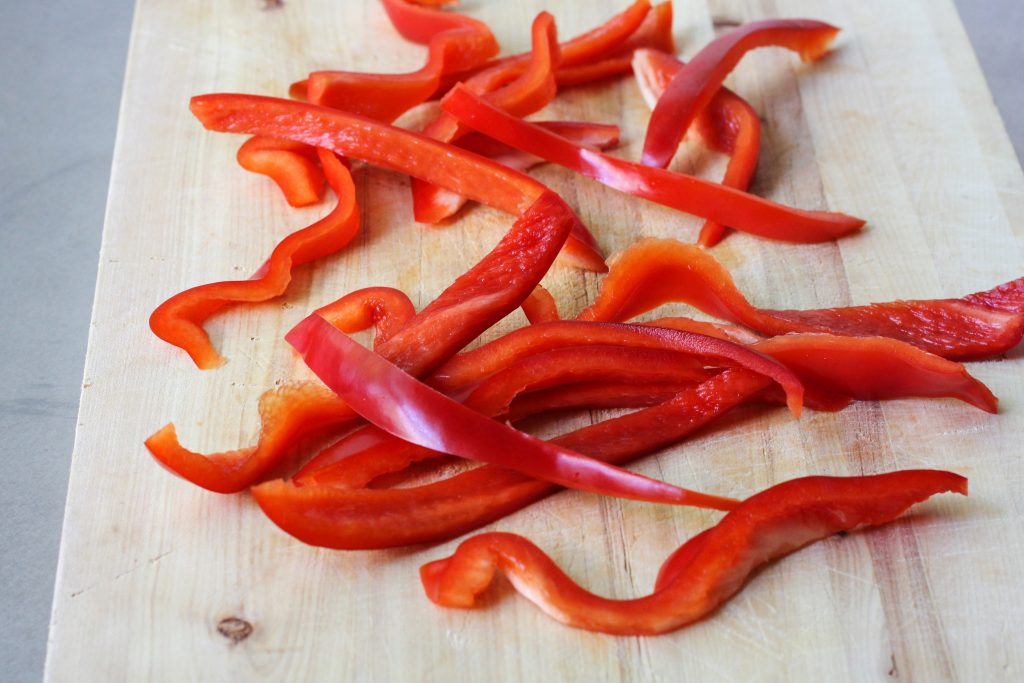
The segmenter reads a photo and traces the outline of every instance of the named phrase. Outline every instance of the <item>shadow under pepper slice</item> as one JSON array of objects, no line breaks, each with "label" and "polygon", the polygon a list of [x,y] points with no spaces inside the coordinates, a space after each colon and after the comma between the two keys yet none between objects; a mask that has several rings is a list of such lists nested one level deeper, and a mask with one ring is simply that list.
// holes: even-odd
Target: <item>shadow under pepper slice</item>
[{"label": "shadow under pepper slice", "polygon": [[653,594],[630,600],[606,599],[582,589],[529,540],[517,535],[497,532],[482,534],[463,542],[451,557],[431,562],[421,567],[421,579],[428,598],[441,606],[469,608],[490,584],[497,570],[506,575],[517,590],[555,620],[577,628],[621,635],[652,635],[670,632],[705,617],[741,590],[749,576],[762,565],[836,533],[888,523],[913,505],[943,492],[967,494],[967,479],[953,473],[933,470],[904,470],[880,475],[852,477],[807,477],[780,483],[747,499],[713,527],[695,537],[670,556],[661,569]]}]

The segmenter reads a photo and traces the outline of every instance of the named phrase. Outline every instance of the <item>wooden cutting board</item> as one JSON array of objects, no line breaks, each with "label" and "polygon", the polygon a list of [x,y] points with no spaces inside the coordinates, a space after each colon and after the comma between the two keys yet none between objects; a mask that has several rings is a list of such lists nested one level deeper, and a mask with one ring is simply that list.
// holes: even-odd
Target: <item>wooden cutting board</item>
[{"label": "wooden cutting board", "polygon": [[[206,453],[251,444],[258,429],[257,396],[280,382],[310,376],[281,341],[281,335],[313,308],[361,286],[396,285],[422,306],[498,241],[512,221],[495,211],[475,207],[447,229],[428,229],[412,223],[406,178],[365,168],[356,174],[366,231],[346,252],[301,270],[285,300],[221,314],[208,327],[230,363],[205,374],[147,330],[147,316],[162,299],[191,285],[250,274],[282,236],[311,222],[328,207],[290,210],[270,184],[234,165],[239,138],[205,132],[186,110],[193,93],[229,91],[284,95],[288,83],[317,68],[408,71],[421,65],[425,49],[401,41],[375,1],[138,1],[122,106],[59,564],[47,666],[47,680],[751,680],[1018,680],[1024,669],[1021,490],[1024,479],[1024,351],[970,367],[1003,401],[997,417],[945,399],[859,403],[836,415],[810,412],[798,421],[780,409],[748,414],[636,465],[637,470],[697,489],[743,497],[774,483],[811,473],[842,475],[915,467],[949,468],[971,477],[971,498],[942,495],[892,525],[818,543],[761,571],[731,603],[698,625],[658,638],[617,638],[568,629],[550,620],[501,583],[476,611],[441,610],[426,601],[417,579],[420,563],[449,554],[456,542],[406,551],[345,553],[305,547],[271,525],[248,495],[209,494],[160,470],[142,447],[143,438],[173,419],[186,446]],[[748,57],[730,81],[765,117],[764,151],[755,193],[804,208],[840,210],[870,219],[865,233],[834,244],[789,247],[734,234],[714,251],[757,305],[793,308],[963,295],[1024,275],[1024,179],[951,0],[676,0],[677,36],[684,55],[691,55],[721,27],[765,17],[814,16],[844,27],[835,52],[816,65],[803,65],[791,54],[766,49]],[[621,598],[646,594],[664,557],[718,515],[562,493],[491,526],[528,535],[593,592]],[[699,220],[622,195],[552,167],[536,174],[567,197],[610,254],[647,235],[694,240]],[[542,7],[554,12],[564,37],[595,26],[628,4],[623,0],[471,1],[464,10],[490,23],[507,52],[527,49],[529,20]],[[563,93],[544,116],[620,123],[625,143],[616,154],[637,159],[648,113],[631,78]],[[545,279],[567,316],[593,298],[599,278],[558,267]],[[721,159],[682,154],[675,167],[716,177]],[[563,430],[602,417],[596,414],[562,423]],[[523,323],[517,313],[501,329]]]}]

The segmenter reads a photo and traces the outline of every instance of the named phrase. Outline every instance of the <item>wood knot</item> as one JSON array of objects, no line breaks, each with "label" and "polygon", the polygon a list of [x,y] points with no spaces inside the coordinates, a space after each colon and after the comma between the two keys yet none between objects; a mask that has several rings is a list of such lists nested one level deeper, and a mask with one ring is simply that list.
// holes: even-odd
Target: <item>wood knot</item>
[{"label": "wood knot", "polygon": [[253,631],[253,627],[251,623],[243,619],[235,617],[228,617],[223,619],[218,623],[217,628],[218,632],[230,640],[235,643],[241,642],[250,636]]}]

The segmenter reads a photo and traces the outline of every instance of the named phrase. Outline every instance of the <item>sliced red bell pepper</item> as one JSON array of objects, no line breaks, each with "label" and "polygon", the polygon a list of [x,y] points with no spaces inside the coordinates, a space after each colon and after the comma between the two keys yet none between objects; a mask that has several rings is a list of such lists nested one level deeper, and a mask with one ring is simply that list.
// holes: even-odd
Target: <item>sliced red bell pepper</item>
[{"label": "sliced red bell pepper", "polygon": [[314,313],[287,334],[285,339],[298,350],[311,370],[358,413],[377,427],[411,443],[438,451],[512,468],[527,475],[564,486],[591,492],[645,501],[729,510],[734,501],[680,488],[609,465],[536,438],[481,415],[425,385],[356,342]]},{"label": "sliced red bell pepper", "polygon": [[[535,18],[531,32],[533,47],[530,59],[519,73],[510,67],[496,67],[484,70],[466,81],[466,86],[479,95],[485,96],[498,107],[521,116],[537,111],[554,99],[557,89],[553,72],[560,59],[554,21],[550,14],[543,12]],[[414,216],[418,222],[436,223],[452,215],[443,213],[450,202],[439,205],[432,185],[413,179],[412,188]],[[442,112],[424,127],[423,134],[444,142],[454,142],[467,131],[449,114]]]},{"label": "sliced red bell pepper", "polygon": [[579,147],[556,134],[494,108],[459,85],[443,98],[442,107],[464,123],[477,130],[508,144],[568,168],[616,189],[683,211],[729,225],[736,229],[772,239],[793,242],[814,242],[831,240],[860,229],[865,221],[838,213],[805,211],[786,207],[725,186],[695,177],[640,165],[612,157],[597,151]]},{"label": "sliced red bell pepper", "polygon": [[490,29],[480,21],[462,15],[419,6],[400,0],[383,0],[385,8],[394,25],[405,38],[428,43],[429,55],[426,64],[418,71],[402,74],[376,74],[345,71],[323,71],[311,73],[306,80],[293,84],[290,90],[292,96],[316,104],[340,109],[385,122],[391,121],[418,104],[427,100],[437,89],[443,76],[479,66],[498,53],[499,47]]},{"label": "sliced red bell pepper", "polygon": [[[521,304],[539,282],[578,220],[569,207],[556,195],[546,191],[526,210],[499,244],[479,263],[458,279],[436,299],[379,347],[380,354],[413,375],[426,374]],[[209,458],[183,448],[178,444],[173,427],[169,425],[148,440],[147,446],[156,458],[167,467],[205,488],[221,492],[237,491],[250,485],[274,469],[287,454],[287,443],[275,442],[263,449],[262,444],[256,449],[245,449]],[[355,413],[331,405],[329,424],[338,425],[355,418]],[[516,264],[510,273],[509,263]]]},{"label": "sliced red bell pepper", "polygon": [[[308,544],[341,549],[362,549],[392,547],[448,539],[505,516],[557,490],[555,486],[494,465],[486,465],[434,483],[406,488],[346,490],[326,485],[301,485],[282,480],[269,481],[252,488],[253,496],[265,513],[283,530]],[[771,382],[766,378],[741,368],[730,369],[660,405],[589,426],[554,440],[557,445],[617,464],[678,441],[759,392]]]},{"label": "sliced red bell pepper", "polygon": [[753,49],[772,46],[782,47],[798,52],[804,61],[816,60],[828,50],[839,29],[823,22],[803,19],[780,19],[748,23],[718,37],[702,49],[671,81],[652,112],[642,155],[642,164],[665,169],[674,155],[684,133],[717,92],[724,80],[747,52]]},{"label": "sliced red bell pepper", "polygon": [[[437,185],[413,182],[413,198],[419,198],[419,210],[418,221],[432,224],[440,222],[456,214],[467,203],[467,198]],[[513,148],[478,133],[471,133],[459,139],[458,146],[486,157],[498,163],[518,171],[525,171],[545,161],[540,158]],[[616,146],[620,139],[618,126],[580,122],[537,122],[540,126],[554,131],[579,145],[604,149]]]},{"label": "sliced red bell pepper", "polygon": [[[757,113],[747,102],[725,87],[720,87],[708,104],[698,115],[691,129],[697,131],[708,147],[728,154],[729,158],[722,184],[744,191],[748,189],[756,170],[760,151],[760,119]],[[649,49],[635,50],[632,62],[632,68],[641,92],[652,110],[671,80],[683,67],[684,63],[669,54]],[[706,221],[699,234],[698,244],[707,248],[714,246],[724,237],[725,226],[714,221]]]},{"label": "sliced red bell pepper", "polygon": [[581,85],[612,77],[629,73],[633,54],[638,49],[649,48],[670,53],[676,52],[672,30],[673,12],[671,2],[664,2],[653,7],[637,30],[616,48],[601,55],[594,55],[585,60],[567,60],[563,57],[563,64],[555,71],[556,80],[560,88]]},{"label": "sliced red bell pepper", "polygon": [[980,360],[1004,353],[1018,344],[1024,335],[1024,277],[991,290],[956,299],[900,301],[839,308],[797,311],[761,309],[753,307],[735,285],[729,273],[713,256],[698,248],[671,240],[652,240],[639,241],[614,259],[612,268],[593,304],[579,314],[582,320],[627,320],[668,302],[685,302],[713,316],[746,326],[762,334],[772,336],[795,332],[826,332],[839,335],[891,337],[951,360]]},{"label": "sliced red bell pepper", "polygon": [[781,483],[747,499],[713,527],[699,535],[673,553],[663,565],[652,595],[629,600],[616,600],[600,597],[581,588],[535,545],[521,536],[495,532],[482,534],[463,542],[451,557],[431,562],[420,568],[421,577],[428,599],[442,606],[472,608],[478,595],[488,588],[497,569],[506,575],[516,589],[551,617],[572,627],[620,635],[652,635],[670,632],[705,617],[738,592],[755,570],[808,544],[837,533],[890,522],[914,504],[946,491],[967,495],[967,479],[953,473],[933,470],[905,470],[886,474],[855,477],[808,477]]},{"label": "sliced red bell pepper", "polygon": [[216,368],[224,362],[211,343],[202,325],[205,320],[228,304],[262,302],[284,294],[290,282],[292,268],[341,250],[359,233],[359,213],[355,198],[355,189],[349,170],[332,152],[318,149],[321,162],[330,184],[338,199],[337,205],[329,214],[312,225],[289,235],[277,245],[263,267],[249,280],[216,282],[191,288],[173,296],[158,306],[150,316],[150,327],[158,337],[186,351],[200,369]]},{"label": "sliced red bell pepper", "polygon": [[314,147],[290,141],[258,136],[250,139],[239,148],[237,158],[239,165],[250,171],[268,176],[276,183],[291,206],[298,207],[313,204],[321,200],[326,179],[318,164],[318,153]]},{"label": "sliced red bell pepper", "polygon": [[531,324],[535,324],[543,322],[548,322],[559,319],[557,305],[553,297],[547,289],[539,284],[522,304],[522,309],[528,320]]},{"label": "sliced red bell pepper", "polygon": [[[543,185],[529,177],[471,153],[418,134],[342,111],[274,98],[234,94],[216,94],[192,97],[190,109],[209,130],[265,135],[301,142],[327,148],[341,154],[422,179],[503,211],[519,215],[547,190]],[[582,268],[604,272],[604,260],[593,246],[593,237],[577,219],[572,225],[572,238],[563,255],[572,264]]]},{"label": "sliced red bell pepper", "polygon": [[372,326],[376,327],[375,346],[387,341],[397,332],[406,326],[417,314],[411,301],[405,293],[391,287],[369,287],[352,292],[331,303],[316,310],[315,313],[343,332],[351,333],[364,330]]}]

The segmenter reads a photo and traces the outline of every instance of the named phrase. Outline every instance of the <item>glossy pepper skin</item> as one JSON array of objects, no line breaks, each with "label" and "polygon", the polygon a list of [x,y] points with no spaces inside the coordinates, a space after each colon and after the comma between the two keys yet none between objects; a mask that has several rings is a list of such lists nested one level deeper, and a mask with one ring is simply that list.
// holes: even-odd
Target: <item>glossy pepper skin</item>
[{"label": "glossy pepper skin", "polygon": [[629,162],[589,149],[579,147],[556,134],[494,108],[461,86],[456,86],[442,101],[442,107],[468,126],[508,144],[568,168],[618,190],[682,211],[731,226],[736,229],[771,239],[799,243],[829,241],[858,230],[865,224],[863,220],[837,213],[806,211],[786,207],[732,188],[695,177]]},{"label": "glossy pepper skin", "polygon": [[[472,153],[419,134],[346,112],[276,98],[235,94],[214,94],[192,97],[190,110],[210,130],[263,135],[296,141],[330,149],[336,153],[419,178],[508,213],[519,215],[547,190],[544,185],[523,174]],[[586,269],[603,272],[606,266],[589,232],[578,219],[572,227],[574,237],[563,255],[570,264]]]},{"label": "glossy pepper skin", "polygon": [[991,358],[1014,348],[1024,336],[1024,277],[990,290],[955,299],[900,301],[839,308],[808,310],[782,310],[760,309],[752,306],[736,286],[727,270],[712,256],[701,249],[672,240],[652,240],[639,241],[613,259],[611,271],[603,281],[600,293],[592,305],[579,314],[582,320],[627,320],[668,302],[687,303],[711,315],[749,328],[763,335],[772,336],[796,332],[821,332],[850,336],[881,336],[896,339],[947,359],[962,361]]},{"label": "glossy pepper skin", "polygon": [[[378,348],[379,354],[415,376],[427,374],[522,303],[547,271],[578,219],[568,206],[553,193],[546,192],[526,210],[495,248]],[[209,457],[184,449],[178,444],[173,426],[169,425],[147,440],[146,445],[161,464],[202,487],[219,492],[236,492],[254,483],[279,466],[287,452],[280,443],[273,448],[236,451]],[[331,403],[326,419],[332,427],[356,419],[355,413]],[[514,258],[518,267],[511,273],[506,265]],[[305,429],[297,425],[291,429]]]},{"label": "glossy pepper skin", "polygon": [[[760,152],[761,124],[757,112],[743,99],[725,87],[720,87],[689,128],[698,133],[708,147],[730,155],[722,181],[724,185],[744,191],[748,189],[756,171]],[[650,108],[654,108],[670,82],[684,68],[684,63],[667,53],[651,49],[637,49],[632,60],[632,68],[641,92]],[[700,231],[697,243],[706,248],[714,247],[723,238],[726,228],[720,222],[706,221]]]},{"label": "glossy pepper skin", "polygon": [[359,233],[359,213],[355,198],[355,187],[347,167],[331,151],[317,150],[320,160],[329,182],[338,199],[337,205],[329,214],[312,225],[288,236],[277,245],[264,265],[248,280],[218,282],[197,286],[175,295],[158,306],[150,316],[150,327],[159,338],[186,351],[199,369],[211,369],[219,366],[225,361],[216,351],[202,326],[206,319],[229,304],[263,302],[282,295],[289,285],[293,268],[336,252],[344,247]]},{"label": "glossy pepper skin", "polygon": [[735,501],[686,490],[621,469],[536,438],[486,417],[430,388],[359,344],[318,316],[312,314],[285,336],[313,372],[359,414],[377,427],[399,438],[422,447],[510,468],[545,481],[590,492],[651,502],[729,509]]},{"label": "glossy pepper skin", "polygon": [[[365,549],[395,547],[449,539],[514,512],[559,489],[555,486],[501,467],[486,465],[430,484],[394,489],[363,488],[348,490],[328,485],[299,485],[283,480],[271,480],[253,487],[253,496],[267,516],[284,531],[308,544],[339,549]],[[658,406],[585,427],[554,440],[558,445],[604,461],[619,464],[677,441],[710,422],[766,387],[771,380],[741,368],[728,370]]]},{"label": "glossy pepper skin", "polygon": [[326,181],[325,176],[318,164],[318,153],[314,147],[286,140],[257,136],[243,143],[237,153],[237,160],[240,166],[249,171],[265,175],[275,182],[290,205],[296,207],[311,205],[320,201]]},{"label": "glossy pepper skin", "polygon": [[642,164],[665,169],[671,160],[685,131],[712,99],[724,80],[749,50],[772,46],[783,47],[797,52],[804,61],[811,61],[823,56],[840,29],[822,22],[804,19],[776,19],[745,24],[717,38],[703,48],[671,81],[652,112],[642,154]]},{"label": "glossy pepper skin", "polygon": [[476,597],[487,588],[497,570],[503,572],[518,591],[553,618],[572,627],[619,635],[654,635],[670,632],[706,617],[741,590],[749,576],[761,566],[813,542],[864,526],[875,526],[890,522],[911,506],[939,493],[952,492],[967,495],[967,480],[957,474],[933,470],[907,470],[878,475],[854,477],[808,477],[781,483],[753,496],[728,513],[718,524],[694,537],[671,555],[662,567],[652,595],[630,600],[611,600],[586,591],[565,574],[548,556],[524,537],[503,533],[484,533],[461,543],[453,556],[423,565],[420,577],[429,600],[444,607],[473,607]]}]

